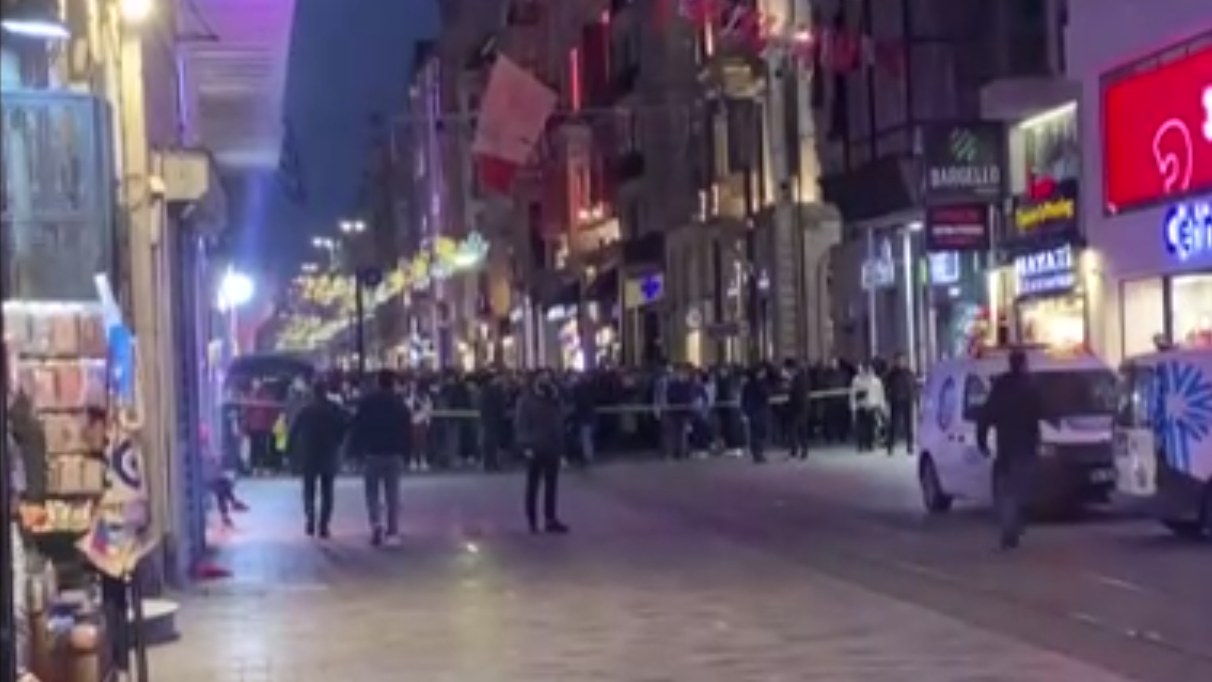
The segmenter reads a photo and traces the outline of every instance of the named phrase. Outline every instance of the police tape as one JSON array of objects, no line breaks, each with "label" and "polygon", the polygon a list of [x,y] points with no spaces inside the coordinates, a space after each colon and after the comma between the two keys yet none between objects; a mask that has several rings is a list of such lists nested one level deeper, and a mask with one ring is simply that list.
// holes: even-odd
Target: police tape
[{"label": "police tape", "polygon": [[[741,406],[740,401],[722,401],[708,405],[664,406],[653,403],[626,403],[596,407],[594,413],[608,415],[645,414],[655,415],[674,412],[699,413],[705,410],[739,410]],[[291,404],[281,401],[271,401],[252,399],[236,399],[223,401],[222,408],[265,408],[273,410],[285,409]],[[478,419],[481,415],[480,410],[470,409],[435,408],[429,412],[433,418]],[[811,392],[808,397],[810,401],[851,397],[852,392],[848,389],[835,389],[831,390]],[[770,399],[771,405],[783,405],[789,403],[789,397],[785,395],[776,395]]]}]

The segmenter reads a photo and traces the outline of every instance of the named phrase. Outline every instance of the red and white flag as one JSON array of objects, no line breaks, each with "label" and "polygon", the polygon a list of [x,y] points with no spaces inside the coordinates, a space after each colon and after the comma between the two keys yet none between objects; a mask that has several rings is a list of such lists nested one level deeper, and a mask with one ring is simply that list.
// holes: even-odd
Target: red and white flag
[{"label": "red and white flag", "polygon": [[535,77],[503,54],[498,56],[492,68],[479,114],[471,150],[478,159],[483,182],[494,189],[507,191],[517,170],[529,161],[545,130],[547,120],[556,107],[558,94]]}]

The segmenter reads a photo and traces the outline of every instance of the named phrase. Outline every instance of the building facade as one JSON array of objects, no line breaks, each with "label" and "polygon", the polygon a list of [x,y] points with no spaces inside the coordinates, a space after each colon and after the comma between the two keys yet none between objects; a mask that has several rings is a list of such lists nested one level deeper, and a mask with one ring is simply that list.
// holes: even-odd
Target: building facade
[{"label": "building facade", "polygon": [[904,353],[921,369],[937,358],[962,353],[974,339],[1015,325],[994,302],[1017,296],[983,273],[1022,254],[993,250],[1007,223],[1010,197],[1026,195],[1030,189],[1023,159],[1030,129],[1050,110],[1073,106],[1077,90],[1062,78],[1064,3],[1050,0],[967,2],[956,0],[875,3],[849,0],[820,5],[820,20],[840,34],[897,54],[895,69],[878,65],[826,74],[823,82],[824,114],[822,124],[825,198],[839,206],[846,224],[832,275],[837,347],[852,357]]},{"label": "building facade", "polygon": [[1212,7],[1198,0],[1174,0],[1159,5],[1138,0],[1070,0],[1065,58],[1070,76],[1081,83],[1080,122],[1083,167],[1092,170],[1080,203],[1086,218],[1092,260],[1089,274],[1100,295],[1091,298],[1092,345],[1113,363],[1124,357],[1153,350],[1159,334],[1175,344],[1212,345],[1212,153],[1212,31]]}]

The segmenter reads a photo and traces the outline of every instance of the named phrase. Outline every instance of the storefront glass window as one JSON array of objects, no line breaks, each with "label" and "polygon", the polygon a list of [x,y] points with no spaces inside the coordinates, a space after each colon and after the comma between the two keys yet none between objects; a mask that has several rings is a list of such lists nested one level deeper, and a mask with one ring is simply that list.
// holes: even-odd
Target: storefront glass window
[{"label": "storefront glass window", "polygon": [[1045,345],[1055,347],[1072,347],[1084,345],[1086,338],[1086,315],[1084,299],[1078,295],[1067,296],[1019,302],[1019,310],[1020,338],[1024,343]]},{"label": "storefront glass window", "polygon": [[1212,347],[1212,273],[1175,277],[1172,281],[1172,332],[1174,341],[1185,346]]},{"label": "storefront glass window", "polygon": [[1164,281],[1161,277],[1151,279],[1131,281],[1123,283],[1123,305],[1122,309],[1123,349],[1125,358],[1155,350],[1155,338],[1160,334],[1165,334],[1167,329],[1165,310]]}]

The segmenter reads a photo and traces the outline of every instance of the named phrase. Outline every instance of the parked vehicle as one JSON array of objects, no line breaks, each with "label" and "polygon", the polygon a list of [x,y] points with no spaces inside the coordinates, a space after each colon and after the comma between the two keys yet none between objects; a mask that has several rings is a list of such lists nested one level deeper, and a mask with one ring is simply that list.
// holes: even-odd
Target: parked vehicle
[{"label": "parked vehicle", "polygon": [[[1049,515],[1068,514],[1089,505],[1107,502],[1114,491],[1116,474],[1112,444],[1112,421],[1116,404],[1116,376],[1099,358],[1084,352],[1059,352],[1042,349],[1026,349],[1031,373],[1038,386],[1046,418],[1042,426],[1042,444],[1029,505],[1033,512]],[[996,481],[993,458],[981,452],[977,443],[977,423],[995,378],[1008,369],[1008,349],[986,349],[974,356],[936,364],[927,377],[919,420],[920,447],[918,473],[924,504],[934,514],[948,511],[956,499],[987,506],[993,502]]]},{"label": "parked vehicle", "polygon": [[1114,434],[1119,497],[1136,503],[1177,535],[1189,537],[1212,537],[1212,348],[1166,350],[1132,358],[1122,364]]}]

